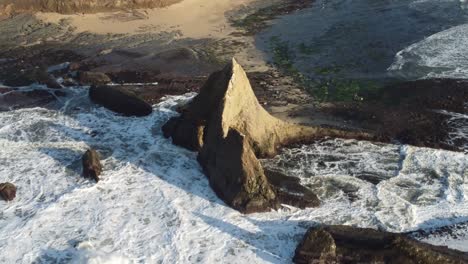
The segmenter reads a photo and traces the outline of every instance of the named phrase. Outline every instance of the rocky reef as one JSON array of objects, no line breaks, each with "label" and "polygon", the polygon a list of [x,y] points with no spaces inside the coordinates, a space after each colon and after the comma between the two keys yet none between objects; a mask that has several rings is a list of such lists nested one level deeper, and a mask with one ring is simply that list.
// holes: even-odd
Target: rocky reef
[{"label": "rocky reef", "polygon": [[[280,203],[289,203],[298,207],[316,206],[320,203],[317,198],[311,199],[310,193],[307,205],[298,197],[291,198],[279,179],[277,187],[271,184],[258,159],[275,155],[279,148],[289,144],[306,142],[327,136],[348,138],[371,139],[372,135],[362,132],[346,131],[328,128],[303,126],[282,121],[270,115],[259,103],[253,91],[245,72],[234,58],[223,70],[212,74],[191,103],[183,109],[181,115],[170,120],[163,127],[164,136],[172,138],[174,144],[199,152],[198,159],[210,181],[212,187],[218,195],[229,205],[242,212],[248,213],[268,210],[272,208],[277,208]],[[294,188],[296,197],[298,188]]]},{"label": "rocky reef", "polygon": [[131,1],[109,0],[73,0],[75,1],[67,0],[0,0],[0,13],[10,16],[16,13],[40,11],[45,12],[55,12],[68,14],[75,13],[80,13],[84,12],[89,13],[104,11],[110,11],[126,9],[143,8],[154,8],[167,6],[182,1],[180,0],[137,0]]},{"label": "rocky reef", "polygon": [[429,245],[409,238],[401,234],[397,234],[369,229],[346,226],[329,226],[309,229],[296,251],[293,261],[298,264],[317,263],[416,263],[424,264],[441,263],[468,263],[468,254],[459,251],[449,249],[446,247]]}]

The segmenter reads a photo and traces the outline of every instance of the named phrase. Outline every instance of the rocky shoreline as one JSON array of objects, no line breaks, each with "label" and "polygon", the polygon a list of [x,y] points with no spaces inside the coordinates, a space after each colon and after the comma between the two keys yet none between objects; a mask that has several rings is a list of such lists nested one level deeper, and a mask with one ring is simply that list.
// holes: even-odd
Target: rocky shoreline
[{"label": "rocky shoreline", "polygon": [[[8,46],[0,50],[0,105],[0,111],[31,107],[48,107],[67,92],[63,87],[90,86],[90,97],[92,101],[125,116],[145,116],[151,113],[153,104],[159,103],[164,96],[199,92],[193,101],[179,109],[180,116],[170,119],[162,129],[165,136],[172,139],[173,143],[198,153],[198,161],[209,180],[211,188],[226,204],[243,213],[265,212],[286,205],[303,208],[320,206],[320,201],[316,194],[300,184],[299,179],[264,169],[258,159],[275,156],[280,148],[298,144],[306,144],[325,137],[349,138],[382,142],[390,142],[462,152],[467,140],[449,141],[452,131],[446,111],[464,114],[468,114],[468,80],[430,79],[391,84],[375,94],[367,95],[365,102],[358,99],[350,102],[319,102],[291,77],[274,68],[264,71],[245,71],[236,60],[232,60],[224,69],[207,76],[225,60],[183,45],[172,49],[142,54],[107,46],[112,41],[105,39],[102,46],[65,48],[62,42],[55,48],[44,44],[20,48]],[[310,229],[298,247],[294,261],[298,263],[353,263],[357,262],[408,263],[468,263],[468,254],[414,241],[403,235],[345,226],[330,226]],[[268,21],[279,15],[309,6],[305,1],[289,1],[269,9],[263,9],[234,22],[241,30],[238,35],[249,36],[266,26]],[[97,181],[102,170],[97,153],[90,151],[83,159],[83,167],[88,169],[84,175]],[[54,12],[77,12],[72,8],[59,9],[50,7]],[[157,61],[150,66],[144,64],[145,60]],[[197,40],[187,40],[199,48]],[[119,38],[117,46],[127,42]],[[90,8],[79,6],[80,12]],[[124,65],[127,59],[135,64]],[[99,49],[100,56],[93,57]],[[176,69],[179,64],[183,70]]]}]

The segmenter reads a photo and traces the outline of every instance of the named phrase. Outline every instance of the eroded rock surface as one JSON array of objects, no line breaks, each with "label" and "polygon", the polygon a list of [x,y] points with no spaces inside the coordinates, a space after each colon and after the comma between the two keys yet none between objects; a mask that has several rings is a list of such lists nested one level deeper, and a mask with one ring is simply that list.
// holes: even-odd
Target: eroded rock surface
[{"label": "eroded rock surface", "polygon": [[439,263],[468,263],[468,256],[466,253],[440,246],[434,246],[427,244],[405,237],[404,235],[378,231],[371,229],[365,229],[346,226],[330,226],[326,227],[314,228],[309,229],[296,251],[293,261],[298,264],[321,263],[392,263],[396,264],[405,263],[411,264],[412,263],[428,264]]},{"label": "eroded rock surface", "polygon": [[100,162],[100,158],[98,152],[92,149],[91,149],[86,151],[82,158],[83,173],[83,177],[87,178],[91,178],[97,182],[100,181],[99,176],[102,172],[102,166]]},{"label": "eroded rock surface", "polygon": [[16,196],[16,186],[11,183],[1,183],[0,186],[0,196],[3,200],[8,201],[12,201]]},{"label": "eroded rock surface", "polygon": [[[245,213],[269,210],[286,201],[292,201],[296,199],[279,199],[285,197],[284,193],[279,196],[277,189],[270,184],[257,157],[269,157],[275,155],[279,147],[293,143],[310,141],[324,136],[366,138],[372,138],[368,134],[360,132],[350,132],[327,128],[302,126],[285,122],[270,115],[259,103],[255,96],[246,74],[240,65],[234,60],[222,70],[211,75],[196,97],[182,112],[181,116],[169,120],[163,128],[164,135],[172,138],[174,144],[199,152],[198,160],[210,180],[210,184],[220,198],[235,209]],[[311,204],[318,205],[318,200]]]}]

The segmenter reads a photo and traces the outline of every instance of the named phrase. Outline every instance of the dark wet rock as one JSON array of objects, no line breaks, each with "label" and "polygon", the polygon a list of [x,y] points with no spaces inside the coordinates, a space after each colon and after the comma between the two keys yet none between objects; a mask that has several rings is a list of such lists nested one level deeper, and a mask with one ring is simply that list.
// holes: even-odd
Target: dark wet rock
[{"label": "dark wet rock", "polygon": [[4,84],[8,86],[15,87],[28,86],[34,84],[40,84],[45,85],[49,88],[59,89],[63,87],[56,81],[54,77],[48,74],[45,69],[39,68],[33,68],[31,69],[23,69],[12,71],[8,74],[2,78]]},{"label": "dark wet rock", "polygon": [[82,158],[83,174],[84,178],[90,178],[96,181],[97,183],[99,180],[99,176],[102,172],[102,166],[100,162],[100,156],[95,150],[91,149],[86,151]]},{"label": "dark wet rock", "polygon": [[[53,45],[48,44],[47,47],[38,47],[36,46],[27,48],[19,46],[14,49],[9,49],[6,51],[0,49],[0,58],[7,58],[8,63],[0,63],[0,82],[7,86],[14,87],[28,86],[32,84],[38,84],[45,85],[49,88],[58,89],[63,88],[56,80],[55,76],[51,75],[47,70],[50,66],[61,64],[65,61],[82,59],[80,58],[82,57],[69,50],[57,50],[49,47]],[[56,76],[61,77],[62,72],[55,72]]]},{"label": "dark wet rock", "polygon": [[78,73],[78,80],[81,85],[103,85],[107,84],[111,82],[111,80],[105,73],[97,72],[84,71]]},{"label": "dark wet rock", "polygon": [[152,106],[147,103],[138,97],[133,93],[127,90],[122,87],[112,86],[91,86],[89,93],[90,98],[93,102],[103,106],[115,112],[122,114],[126,116],[146,116],[152,113]]},{"label": "dark wet rock", "polygon": [[467,112],[468,110],[465,106],[468,99],[468,80],[452,79],[427,79],[394,84],[389,86],[383,90],[382,98],[381,100],[388,106],[399,106],[408,109],[415,109],[419,108],[428,109],[443,109],[449,111],[461,113]]},{"label": "dark wet rock", "polygon": [[190,77],[178,75],[166,75],[162,74],[158,71],[153,72],[147,71],[120,71],[116,72],[111,72],[107,73],[113,83],[119,84],[125,89],[134,93],[149,104],[154,104],[159,103],[164,96],[173,95],[180,95],[192,92],[198,92],[206,78],[207,77]]},{"label": "dark wet rock", "polygon": [[57,96],[62,96],[66,94],[59,90],[55,91],[49,91],[40,89],[25,91],[19,90],[14,88],[4,87],[0,87],[0,111],[6,111],[23,108],[42,107],[46,106],[50,103],[56,100]]},{"label": "dark wet rock", "polygon": [[[211,75],[200,91],[199,95],[186,107],[182,111],[181,116],[171,119],[163,128],[164,135],[172,138],[173,143],[195,151],[199,151],[198,160],[210,180],[210,184],[220,198],[235,209],[246,213],[264,211],[277,207],[281,202],[292,202],[296,205],[318,205],[317,199],[313,202],[307,201],[302,204],[289,196],[284,194],[270,184],[257,157],[267,157],[275,155],[279,147],[296,142],[303,142],[327,135],[342,137],[361,137],[368,138],[372,136],[359,132],[349,132],[333,129],[317,127],[307,127],[285,122],[270,115],[259,103],[254,94],[245,72],[237,62],[234,60],[222,70]],[[280,201],[279,197],[288,197],[287,201]],[[312,195],[306,198],[313,200]]]},{"label": "dark wet rock", "polygon": [[296,250],[293,261],[298,264],[319,263],[390,263],[398,264],[403,263],[413,263],[428,264],[439,263],[468,263],[468,254],[455,250],[451,250],[446,247],[429,245],[409,238],[404,235],[348,226],[330,226],[309,229]]},{"label": "dark wet rock", "polygon": [[[328,110],[333,114],[359,124],[363,127],[375,131],[379,136],[379,140],[389,142],[396,139],[402,143],[424,147],[440,148],[452,150],[457,150],[456,146],[447,144],[447,140],[451,131],[447,122],[448,116],[440,113],[435,110],[445,110],[451,112],[466,114],[468,110],[466,103],[468,99],[468,81],[451,79],[430,79],[392,84],[386,87],[376,96],[372,97],[366,102],[350,104],[344,103],[335,105]],[[465,142],[458,144],[463,146]]]},{"label": "dark wet rock", "polygon": [[300,184],[300,178],[288,176],[278,171],[269,170],[265,170],[265,173],[270,183],[276,192],[278,197],[278,199],[281,203],[291,205],[295,207],[303,209],[310,207],[316,207],[320,205],[320,201],[317,195],[312,191],[308,188]]},{"label": "dark wet rock", "polygon": [[11,183],[0,183],[0,196],[3,200],[8,201],[12,201],[16,196],[16,186]]},{"label": "dark wet rock", "polygon": [[114,83],[124,84],[125,83],[153,83],[158,81],[158,75],[162,72],[158,71],[153,71],[155,72],[147,71],[137,71],[127,70],[124,70],[120,71],[108,72],[107,74],[111,79]]}]

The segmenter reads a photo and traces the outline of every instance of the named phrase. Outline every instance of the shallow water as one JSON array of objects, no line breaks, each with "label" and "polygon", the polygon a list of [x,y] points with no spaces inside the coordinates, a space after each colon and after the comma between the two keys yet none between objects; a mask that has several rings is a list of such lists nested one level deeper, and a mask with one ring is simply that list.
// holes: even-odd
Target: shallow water
[{"label": "shallow water", "polygon": [[[301,177],[302,182],[318,193],[324,202],[320,207],[303,210],[287,207],[275,212],[247,215],[243,215],[225,205],[212,191],[196,160],[196,154],[175,146],[161,135],[161,125],[177,112],[173,111],[177,104],[189,100],[193,95],[169,97],[159,105],[154,105],[154,114],[143,118],[129,118],[120,116],[90,103],[87,97],[87,88],[67,89],[68,96],[54,107],[26,109],[0,113],[0,182],[9,181],[18,186],[17,200],[7,203],[0,200],[0,253],[0,263],[107,263],[213,263],[290,263],[296,246],[307,228],[318,223],[355,225],[401,232],[458,223],[468,218],[468,194],[467,156],[461,153],[396,145],[385,145],[349,140],[327,140],[297,149],[288,149],[275,159],[265,162],[269,166],[289,171]],[[80,157],[88,147],[96,148],[102,155],[104,170],[101,181],[97,184],[81,178]],[[458,240],[454,243],[444,243],[452,247],[468,251],[467,244]]]},{"label": "shallow water", "polygon": [[428,77],[447,77],[468,78],[467,44],[468,36],[468,13],[467,4],[458,0],[423,0],[411,1],[405,0],[383,1],[367,0],[363,1],[349,0],[317,0],[310,8],[285,16],[274,21],[272,27],[259,35],[256,40],[257,45],[271,61],[275,61],[274,49],[281,46],[280,57],[287,57],[298,71],[311,78],[331,78],[383,80],[396,78],[413,79]]}]

